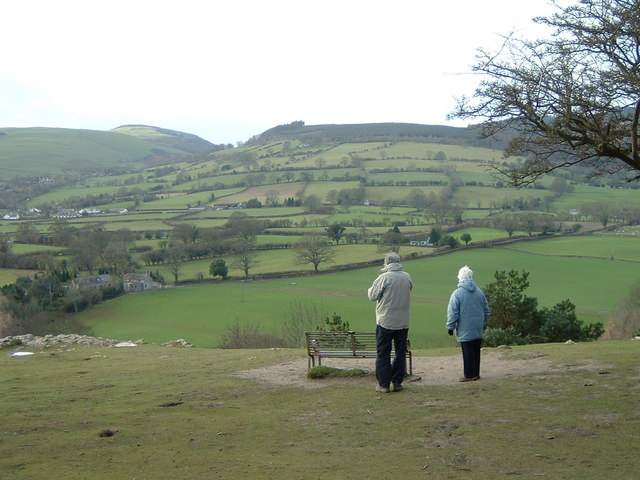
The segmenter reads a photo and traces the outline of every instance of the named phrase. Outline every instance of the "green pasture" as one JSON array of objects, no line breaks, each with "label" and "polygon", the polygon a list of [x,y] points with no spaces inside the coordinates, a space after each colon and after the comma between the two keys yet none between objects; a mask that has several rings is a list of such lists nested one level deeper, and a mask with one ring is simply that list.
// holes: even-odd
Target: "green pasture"
[{"label": "green pasture", "polygon": [[446,156],[446,160],[476,160],[484,162],[491,161],[502,161],[502,151],[480,147],[474,147],[451,145],[413,142],[398,142],[392,144],[388,147],[380,150],[386,152],[388,157],[392,157],[413,156],[418,158],[433,159],[439,152],[443,152]]},{"label": "green pasture", "polygon": [[625,205],[636,205],[640,204],[640,189],[617,188],[603,187],[595,187],[584,185],[575,185],[574,192],[565,194],[555,200],[553,204],[555,209],[560,212],[568,212],[572,209],[580,209],[586,205],[600,202],[605,203],[610,203],[614,212],[616,206]]},{"label": "green pasture", "polygon": [[228,209],[214,210],[208,209],[204,211],[191,213],[182,217],[180,220],[187,222],[193,221],[194,222],[205,220],[220,220],[226,223],[231,216],[235,213],[240,212],[253,218],[264,220],[272,219],[289,218],[295,219],[298,216],[304,214],[304,207],[261,207],[263,208],[243,209]]},{"label": "green pasture", "polygon": [[103,194],[113,195],[122,186],[105,186],[95,187],[79,186],[77,187],[62,187],[51,190],[48,192],[30,199],[27,205],[30,206],[35,206],[47,204],[59,204],[69,199],[78,198],[83,198],[89,195],[97,197]]},{"label": "green pasture", "polygon": [[360,183],[356,181],[335,182],[331,181],[326,181],[318,182],[320,181],[307,184],[304,191],[304,197],[308,197],[312,195],[315,195],[319,197],[321,201],[325,202],[329,193],[334,189],[337,193],[341,190],[356,189],[360,187]]},{"label": "green pasture", "polygon": [[107,231],[116,231],[122,229],[133,231],[146,231],[167,230],[169,228],[165,220],[169,220],[174,215],[164,214],[160,214],[156,217],[155,215],[134,215],[125,214],[106,217],[101,216],[100,219],[93,217],[88,217],[81,219],[75,219],[69,223],[74,224],[79,228],[85,228],[99,225],[102,228]]},{"label": "green pasture", "polygon": [[[277,272],[310,272],[314,269],[311,264],[303,265],[296,264],[295,248],[290,249],[258,250],[255,256],[258,263],[250,269],[250,275],[262,275]],[[376,245],[341,245],[334,247],[336,257],[332,263],[322,263],[319,267],[320,271],[330,270],[334,266],[373,261],[383,257],[383,253],[378,252]],[[179,280],[192,280],[197,278],[202,274],[205,278],[209,278],[209,268],[213,258],[207,258],[184,263],[180,270]],[[156,265],[143,268],[160,272],[168,283],[173,283],[173,276],[168,265]],[[229,275],[238,279],[243,277],[244,273],[241,269],[232,266],[234,258],[228,255],[223,257],[229,269]],[[281,242],[288,242],[300,237],[275,235],[264,237],[275,240],[279,238]],[[407,255],[413,253],[420,254],[426,251],[418,247],[407,248],[402,251]],[[268,242],[261,240],[260,244]]]},{"label": "green pasture", "polygon": [[367,199],[382,202],[390,200],[404,202],[410,192],[414,188],[419,188],[427,195],[433,193],[437,196],[441,195],[443,191],[446,187],[440,186],[423,186],[419,187],[409,186],[377,186],[373,187],[365,187],[365,195]]},{"label": "green pasture", "polygon": [[389,171],[387,172],[393,174],[393,170],[409,170],[414,171],[418,168],[423,169],[427,169],[434,172],[439,172],[443,171],[443,166],[441,161],[433,160],[429,160],[422,158],[406,157],[408,158],[384,158],[368,160],[362,164],[364,168],[365,168],[369,175],[374,175],[373,170],[378,170],[382,172]]},{"label": "green pasture", "polygon": [[[500,239],[505,237],[505,232],[497,229],[489,228],[472,227],[470,228],[464,228],[448,233],[459,240],[463,246],[464,242],[459,239],[463,234],[468,233],[471,237],[470,245],[487,241]],[[514,236],[525,235],[525,232],[514,232]]]},{"label": "green pasture", "polygon": [[[86,178],[82,180],[82,186],[89,188],[94,188],[109,187],[114,191],[123,187],[127,189],[140,189],[144,191],[154,187],[171,188],[169,183],[151,174],[152,170],[147,169],[138,173],[127,173],[119,175],[99,176]],[[171,164],[175,168],[186,168],[184,163]]]},{"label": "green pasture", "polygon": [[36,272],[30,270],[14,269],[4,268],[0,268],[0,286],[8,285],[14,283],[17,278],[25,276],[32,278]]},{"label": "green pasture", "polygon": [[407,187],[415,187],[409,184],[409,182],[418,181],[424,181],[450,183],[447,176],[441,173],[423,172],[385,172],[383,173],[370,173],[367,177],[368,182],[407,182]]},{"label": "green pasture", "polygon": [[504,188],[497,189],[487,184],[487,186],[465,186],[457,188],[454,194],[453,203],[459,205],[466,205],[470,207],[487,209],[494,207],[499,207],[503,204],[510,205],[513,201],[522,199],[529,201],[533,200],[537,198],[543,200],[548,197],[553,197],[553,194],[547,190]]},{"label": "green pasture", "polygon": [[606,235],[610,237],[617,237],[630,236],[640,238],[640,225],[626,225],[618,227],[613,230],[607,232]]},{"label": "green pasture", "polygon": [[[231,188],[239,183],[244,182],[247,173],[237,174],[221,174],[219,173],[214,176],[210,176],[201,178],[195,178],[190,181],[186,181],[182,182],[177,185],[172,185],[175,183],[178,174],[175,175],[176,178],[162,177],[170,182],[172,191],[190,192],[195,191],[208,191],[220,189]],[[180,171],[181,174],[190,173],[187,171]]]},{"label": "green pasture", "polygon": [[[203,346],[214,346],[231,323],[259,324],[265,332],[278,334],[294,299],[326,305],[327,309],[340,315],[356,330],[371,330],[373,323],[373,306],[366,298],[366,291],[375,277],[378,267],[369,267],[350,271],[268,280],[242,282],[237,280],[168,289],[123,297],[103,304],[80,315],[98,335],[126,339],[143,337],[155,342],[178,338],[195,339]],[[495,271],[512,269],[530,272],[530,286],[526,294],[538,298],[539,306],[550,307],[568,298],[575,304],[578,317],[586,322],[599,321],[606,323],[609,315],[621,300],[627,297],[632,284],[640,277],[636,263],[570,256],[547,256],[504,248],[464,249],[447,254],[403,261],[406,270],[411,274],[414,281],[411,336],[416,348],[429,348],[446,344],[448,340],[444,326],[448,297],[457,284],[456,275],[459,268],[467,263],[474,271],[479,286],[492,282]],[[289,251],[272,251],[262,267],[272,272],[278,265],[283,269],[294,265],[285,262],[293,257]],[[341,246],[341,254],[353,258],[361,246]],[[370,249],[368,254],[358,258],[381,259],[382,254]],[[580,240],[576,239],[574,250],[581,251]],[[202,262],[202,271],[208,273],[208,262]],[[411,250],[402,250],[400,254],[409,255]],[[231,270],[235,277],[239,272]]]},{"label": "green pasture", "polygon": [[15,243],[11,243],[11,252],[15,254],[21,254],[39,252],[56,252],[60,251],[64,249],[64,247],[52,246],[33,244]]},{"label": "green pasture", "polygon": [[208,217],[210,218],[199,218],[190,215],[180,218],[176,218],[171,221],[171,225],[175,226],[183,223],[194,226],[198,228],[206,228],[223,227],[227,223],[228,219],[226,218]]},{"label": "green pasture", "polygon": [[517,252],[523,252],[551,257],[588,257],[606,260],[625,261],[640,263],[640,238],[624,237],[620,238],[608,236],[581,236],[578,246],[574,237],[567,237],[551,238],[543,241],[525,242],[519,242],[511,247],[505,247]]},{"label": "green pasture", "polygon": [[[349,208],[349,212],[338,212],[327,217],[328,224],[339,223],[345,225],[351,224],[356,225],[372,225],[382,222],[383,225],[387,225],[387,229],[393,227],[396,222],[404,222],[408,223],[413,222],[423,225],[429,222],[425,216],[420,216],[399,210],[395,212],[387,211],[381,209],[377,212],[356,212]],[[408,227],[400,227],[401,232],[405,233]]]},{"label": "green pasture", "polygon": [[384,144],[377,142],[370,142],[368,143],[346,143],[338,144],[327,149],[323,149],[320,153],[307,156],[300,158],[296,157],[295,165],[302,167],[316,166],[317,159],[321,158],[325,160],[327,166],[334,166],[343,165],[345,161],[350,163],[352,156],[357,157],[368,157],[376,155],[369,153]]},{"label": "green pasture", "polygon": [[181,208],[186,210],[191,207],[196,207],[202,205],[208,205],[210,202],[211,191],[203,191],[205,192],[178,194],[170,194],[158,193],[159,198],[150,202],[144,202],[141,206],[157,210],[168,209],[179,209]]},{"label": "green pasture", "polygon": [[[464,185],[474,182],[478,184],[485,185],[495,185],[496,179],[491,173],[487,171],[486,167],[482,167],[477,171],[464,171],[456,170],[455,175],[462,183]],[[471,164],[476,166],[478,164]]]},{"label": "green pasture", "polygon": [[462,213],[463,220],[480,219],[485,219],[490,215],[491,211],[483,208],[475,208],[470,205],[467,206],[470,208],[466,208]]},{"label": "green pasture", "polygon": [[305,186],[304,182],[289,182],[281,184],[267,184],[248,187],[244,190],[232,195],[223,198],[223,203],[243,203],[252,199],[256,199],[264,203],[271,194],[276,194],[279,201],[283,202],[288,198],[298,198],[304,190]]},{"label": "green pasture", "polygon": [[283,235],[265,234],[261,234],[256,237],[256,242],[258,246],[268,244],[290,244],[295,245],[303,239],[303,235]]}]

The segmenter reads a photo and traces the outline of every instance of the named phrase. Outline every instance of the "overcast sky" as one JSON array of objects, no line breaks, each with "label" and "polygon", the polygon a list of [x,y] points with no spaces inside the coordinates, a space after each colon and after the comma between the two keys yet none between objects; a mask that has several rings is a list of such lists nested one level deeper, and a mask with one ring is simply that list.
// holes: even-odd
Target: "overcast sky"
[{"label": "overcast sky", "polygon": [[106,130],[125,124],[144,124],[192,133],[217,144],[242,142],[274,126],[302,119],[306,124],[401,122],[463,126],[460,122],[448,122],[446,116],[454,107],[456,97],[472,93],[479,79],[469,73],[478,47],[497,47],[501,35],[514,31],[525,36],[536,32],[530,18],[552,12],[547,0],[457,0],[447,1],[422,0],[180,0],[22,0],[3,3],[0,18],[0,127],[55,127]]}]

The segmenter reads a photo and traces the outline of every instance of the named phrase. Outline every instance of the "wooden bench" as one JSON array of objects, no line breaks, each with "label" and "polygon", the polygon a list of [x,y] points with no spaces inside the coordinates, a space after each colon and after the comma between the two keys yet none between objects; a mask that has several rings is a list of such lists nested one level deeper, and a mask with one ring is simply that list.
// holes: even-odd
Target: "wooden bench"
[{"label": "wooden bench", "polygon": [[[376,336],[375,332],[353,332],[316,331],[305,333],[308,353],[309,358],[308,363],[309,368],[315,367],[317,359],[318,366],[321,366],[322,358],[376,358]],[[408,375],[412,375],[412,355],[409,340],[407,342]],[[392,350],[392,356],[396,352]]]}]

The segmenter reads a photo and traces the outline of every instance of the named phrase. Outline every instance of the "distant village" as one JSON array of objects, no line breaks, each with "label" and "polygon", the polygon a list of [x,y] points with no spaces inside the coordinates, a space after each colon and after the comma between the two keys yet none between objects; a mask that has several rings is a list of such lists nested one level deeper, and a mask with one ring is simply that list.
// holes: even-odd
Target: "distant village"
[{"label": "distant village", "polygon": [[[77,209],[63,209],[55,213],[53,216],[62,219],[68,219],[105,214],[116,214],[120,215],[129,213],[127,208],[116,209],[112,209],[104,211],[94,207],[87,207],[89,208]],[[2,220],[18,220],[25,216],[37,216],[42,213],[40,209],[32,207],[24,211],[14,211],[6,213],[2,216]]]}]

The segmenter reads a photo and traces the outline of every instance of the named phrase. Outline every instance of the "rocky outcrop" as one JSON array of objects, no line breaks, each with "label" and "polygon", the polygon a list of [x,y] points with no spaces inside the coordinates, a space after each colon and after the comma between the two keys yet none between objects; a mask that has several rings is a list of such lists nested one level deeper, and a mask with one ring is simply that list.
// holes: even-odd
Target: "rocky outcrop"
[{"label": "rocky outcrop", "polygon": [[100,337],[96,337],[73,334],[47,335],[45,336],[35,336],[30,334],[11,336],[0,338],[0,348],[12,346],[25,346],[35,348],[43,348],[64,345],[86,345],[109,346],[113,346],[121,342],[119,340],[107,339]]},{"label": "rocky outcrop", "polygon": [[[145,344],[145,340],[125,341],[74,334],[68,334],[37,336],[30,334],[25,334],[0,338],[0,348],[13,347],[46,348],[67,345],[97,346],[116,347],[132,347]],[[164,346],[191,348],[195,346],[183,339],[179,339],[161,344]]]}]

